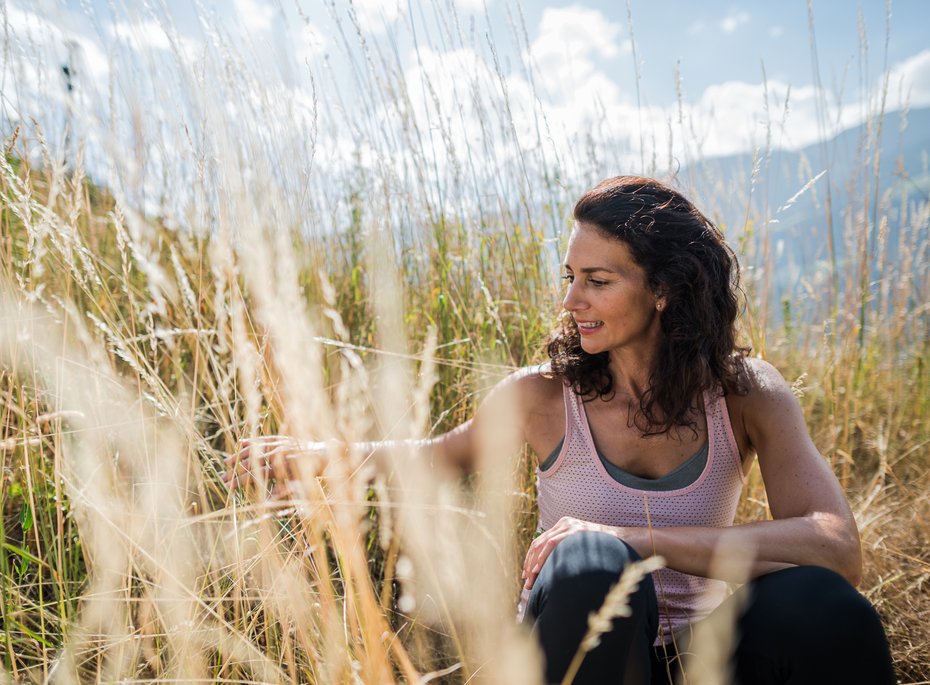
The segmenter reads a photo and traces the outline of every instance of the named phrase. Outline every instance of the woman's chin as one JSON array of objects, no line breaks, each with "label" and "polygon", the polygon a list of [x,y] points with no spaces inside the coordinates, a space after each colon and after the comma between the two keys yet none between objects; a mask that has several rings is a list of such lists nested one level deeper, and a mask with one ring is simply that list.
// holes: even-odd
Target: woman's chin
[{"label": "woman's chin", "polygon": [[583,351],[589,354],[596,354],[603,351],[602,347],[592,340],[586,338],[582,336],[581,339],[580,344]]}]

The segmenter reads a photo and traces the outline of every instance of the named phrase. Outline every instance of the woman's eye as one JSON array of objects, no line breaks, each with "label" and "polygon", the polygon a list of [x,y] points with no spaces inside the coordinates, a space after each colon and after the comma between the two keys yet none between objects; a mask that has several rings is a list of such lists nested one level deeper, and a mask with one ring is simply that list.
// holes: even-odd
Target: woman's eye
[{"label": "woman's eye", "polygon": [[[588,277],[585,282],[593,287],[603,287],[609,283],[606,281],[592,278]],[[574,278],[575,278],[573,274],[566,274],[561,276],[562,280],[570,284],[574,282]]]}]

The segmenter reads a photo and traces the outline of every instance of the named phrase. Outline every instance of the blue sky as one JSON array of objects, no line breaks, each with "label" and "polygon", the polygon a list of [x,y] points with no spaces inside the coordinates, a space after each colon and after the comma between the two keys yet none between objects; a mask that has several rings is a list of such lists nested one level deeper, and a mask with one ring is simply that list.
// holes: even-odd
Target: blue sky
[{"label": "blue sky", "polygon": [[[277,127],[288,127],[313,111],[315,143],[328,158],[345,160],[384,155],[398,137],[396,114],[384,100],[386,79],[405,90],[415,122],[429,131],[446,122],[444,145],[459,145],[488,135],[487,112],[497,112],[496,127],[511,127],[518,148],[550,145],[558,163],[570,171],[584,141],[592,139],[630,167],[652,156],[683,159],[751,151],[763,144],[796,149],[863,121],[880,106],[883,83],[889,88],[885,108],[930,106],[930,1],[893,0],[887,46],[885,2],[813,1],[821,89],[814,82],[806,0],[731,2],[716,0],[631,0],[632,37],[626,3],[590,0],[569,3],[493,0],[356,0],[351,4],[360,36],[350,18],[348,0],[251,0],[134,2],[102,0],[0,0],[12,47],[3,66],[3,107],[7,118],[41,117],[65,103],[60,72],[68,43],[80,45],[81,92],[94,101],[86,127],[149,115],[164,123],[198,96],[188,91],[209,52],[213,69],[226,70],[234,63],[250,94],[223,98],[230,117],[240,117],[253,99],[270,108],[286,103],[300,111],[284,113]],[[125,98],[123,113],[112,117],[113,92]],[[307,134],[307,123],[284,136],[293,143]],[[363,43],[379,66],[367,69]],[[368,136],[382,136],[386,143],[368,145]],[[113,139],[113,131],[100,131],[99,140]]]},{"label": "blue sky", "polygon": [[[754,83],[761,81],[763,63],[768,77],[799,87],[813,83],[806,0],[735,2],[712,0],[693,1],[663,0],[656,2],[633,0],[631,4],[637,48],[643,63],[643,78],[649,97],[657,103],[667,102],[674,97],[672,76],[676,61],[680,62],[687,91],[693,98],[711,85],[735,80]],[[885,40],[886,16],[884,1],[872,0],[860,3],[832,0],[813,0],[813,10],[817,49],[821,65],[821,75],[825,85],[840,81],[845,73],[852,86],[856,83],[860,51],[859,18],[860,9],[868,44],[871,75],[876,78],[880,74]],[[889,67],[930,47],[926,28],[930,22],[930,4],[923,0],[893,1],[888,52]],[[601,1],[587,3],[623,26],[626,39],[626,3]],[[622,77],[626,86],[632,87],[632,78]]]}]

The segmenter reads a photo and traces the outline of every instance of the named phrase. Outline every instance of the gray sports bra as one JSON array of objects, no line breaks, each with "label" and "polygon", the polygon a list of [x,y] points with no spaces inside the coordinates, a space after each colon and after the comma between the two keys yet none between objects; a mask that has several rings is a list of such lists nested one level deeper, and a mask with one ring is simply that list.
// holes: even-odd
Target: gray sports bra
[{"label": "gray sports bra", "polygon": [[[678,467],[669,473],[657,479],[644,478],[634,475],[610,462],[598,451],[597,455],[609,475],[620,484],[632,488],[651,491],[668,491],[683,488],[695,482],[700,476],[706,465],[708,453],[708,443],[705,442],[702,447]],[[564,443],[564,436],[557,446],[539,466],[540,471],[546,471],[555,463]]]}]

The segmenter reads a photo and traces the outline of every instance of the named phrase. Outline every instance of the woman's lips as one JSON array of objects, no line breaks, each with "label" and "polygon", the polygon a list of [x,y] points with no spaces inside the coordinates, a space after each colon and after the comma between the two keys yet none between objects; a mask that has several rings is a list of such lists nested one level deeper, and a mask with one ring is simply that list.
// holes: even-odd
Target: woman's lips
[{"label": "woman's lips", "polygon": [[576,325],[579,331],[580,335],[589,335],[600,329],[603,325],[603,321],[586,321],[584,322],[575,320]]}]

